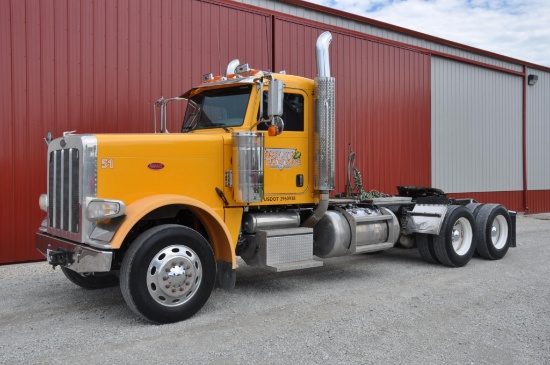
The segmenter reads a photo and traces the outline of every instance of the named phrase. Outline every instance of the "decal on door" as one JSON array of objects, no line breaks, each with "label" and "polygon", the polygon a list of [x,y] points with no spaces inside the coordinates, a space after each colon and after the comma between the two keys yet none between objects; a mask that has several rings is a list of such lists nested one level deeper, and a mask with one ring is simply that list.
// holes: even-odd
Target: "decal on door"
[{"label": "decal on door", "polygon": [[289,169],[296,166],[301,166],[301,153],[296,149],[288,149],[270,148],[266,148],[264,154],[265,165],[270,167],[270,168],[282,170],[285,169]]}]

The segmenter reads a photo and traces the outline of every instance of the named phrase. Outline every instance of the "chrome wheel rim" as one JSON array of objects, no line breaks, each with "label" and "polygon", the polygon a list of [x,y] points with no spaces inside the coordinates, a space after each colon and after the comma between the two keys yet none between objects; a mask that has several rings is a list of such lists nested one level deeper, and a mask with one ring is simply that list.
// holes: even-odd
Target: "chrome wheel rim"
[{"label": "chrome wheel rim", "polygon": [[471,225],[469,221],[465,218],[459,218],[455,223],[452,229],[452,244],[453,248],[457,255],[465,255],[470,249],[472,244],[473,234],[473,230]]},{"label": "chrome wheel rim", "polygon": [[147,285],[149,293],[156,302],[164,306],[173,307],[184,304],[192,298],[200,285],[202,278],[202,267],[201,262],[197,254],[188,247],[181,245],[173,245],[165,248],[156,254],[148,267],[147,276]]},{"label": "chrome wheel rim", "polygon": [[493,221],[491,227],[491,239],[493,246],[497,249],[502,249],[506,244],[508,237],[508,225],[506,220],[503,215],[498,215]]}]

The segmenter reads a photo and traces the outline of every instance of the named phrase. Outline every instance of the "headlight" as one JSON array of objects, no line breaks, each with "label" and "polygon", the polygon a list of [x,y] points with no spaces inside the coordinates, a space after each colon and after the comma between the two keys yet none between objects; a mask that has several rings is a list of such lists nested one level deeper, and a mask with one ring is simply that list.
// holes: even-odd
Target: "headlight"
[{"label": "headlight", "polygon": [[41,194],[39,198],[39,203],[40,209],[46,212],[48,211],[48,195],[46,194]]},{"label": "headlight", "polygon": [[95,199],[90,201],[87,208],[87,215],[88,219],[93,221],[109,219],[123,215],[125,212],[125,205],[122,201],[114,200],[103,200]]}]

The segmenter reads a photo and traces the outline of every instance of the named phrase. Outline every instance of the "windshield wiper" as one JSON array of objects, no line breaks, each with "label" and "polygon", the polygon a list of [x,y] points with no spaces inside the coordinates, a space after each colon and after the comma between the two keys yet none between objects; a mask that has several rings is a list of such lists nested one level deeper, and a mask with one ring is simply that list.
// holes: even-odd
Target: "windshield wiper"
[{"label": "windshield wiper", "polygon": [[202,113],[202,107],[198,107],[197,111],[196,112],[192,117],[188,125],[189,126],[184,126],[182,129],[182,133],[186,133],[190,131],[195,129],[198,125],[200,120],[200,117]]}]

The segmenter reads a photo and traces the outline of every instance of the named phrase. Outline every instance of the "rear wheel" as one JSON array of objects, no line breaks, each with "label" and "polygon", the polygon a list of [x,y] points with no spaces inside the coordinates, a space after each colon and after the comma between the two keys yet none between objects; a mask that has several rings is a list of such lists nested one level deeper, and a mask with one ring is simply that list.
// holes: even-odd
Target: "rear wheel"
[{"label": "rear wheel", "polygon": [[477,250],[480,256],[486,259],[498,260],[504,257],[508,250],[510,245],[510,224],[511,220],[508,211],[503,206],[494,204],[487,204],[480,209],[476,218],[476,230]]},{"label": "rear wheel", "polygon": [[416,242],[420,255],[425,262],[437,264],[439,263],[433,247],[433,235],[424,234],[416,233]]},{"label": "rear wheel", "polygon": [[[466,205],[466,207],[471,211],[475,221],[477,222],[476,218],[479,211],[484,205],[485,204],[479,203],[471,203]],[[474,256],[480,256],[480,255],[477,248],[478,247],[477,244],[476,244],[476,248],[474,252]],[[474,238],[474,243],[478,243],[477,242],[477,240],[475,236]],[[477,226],[476,228],[476,233],[477,231]]]},{"label": "rear wheel", "polygon": [[63,273],[69,281],[85,289],[93,290],[116,286],[119,284],[119,278],[115,275],[109,272],[105,273],[99,273],[81,274],[67,268],[61,267]]},{"label": "rear wheel", "polygon": [[209,298],[215,282],[216,270],[216,264],[213,252],[206,239],[197,232],[187,227],[176,225],[161,225],[153,228],[141,234],[131,246],[124,257],[121,269],[121,291],[129,307],[138,315],[152,322],[163,323],[171,323],[187,319],[199,311]]},{"label": "rear wheel", "polygon": [[442,264],[453,267],[460,267],[466,265],[470,260],[475,250],[474,238],[475,224],[473,216],[470,210],[462,206],[450,206],[443,221],[441,230],[439,235],[435,236],[433,245],[437,257]]}]

